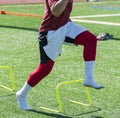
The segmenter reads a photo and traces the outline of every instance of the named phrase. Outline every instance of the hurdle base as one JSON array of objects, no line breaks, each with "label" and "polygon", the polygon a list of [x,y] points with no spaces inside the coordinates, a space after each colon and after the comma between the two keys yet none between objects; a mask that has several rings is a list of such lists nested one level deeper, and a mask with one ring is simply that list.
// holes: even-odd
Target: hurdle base
[{"label": "hurdle base", "polygon": [[1,88],[11,91],[15,91],[14,90],[10,88],[3,85],[0,85]]},{"label": "hurdle base", "polygon": [[90,102],[89,104],[85,103],[77,102],[79,101],[70,100],[70,102],[76,104],[86,106],[91,106]]},{"label": "hurdle base", "polygon": [[39,107],[43,110],[45,110],[58,113],[62,111],[61,110],[57,110],[45,107]]}]

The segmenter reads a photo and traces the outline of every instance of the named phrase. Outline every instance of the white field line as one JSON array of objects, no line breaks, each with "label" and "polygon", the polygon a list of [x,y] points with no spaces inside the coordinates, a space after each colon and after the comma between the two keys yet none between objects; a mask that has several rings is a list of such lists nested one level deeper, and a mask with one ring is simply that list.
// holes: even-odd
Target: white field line
[{"label": "white field line", "polygon": [[81,16],[73,16],[70,18],[87,18],[100,17],[107,17],[116,16],[120,16],[120,14],[105,14],[103,15],[93,15]]},{"label": "white field line", "polygon": [[87,20],[74,19],[71,20],[77,22],[92,23],[95,24],[110,25],[115,26],[120,26],[120,23],[116,23],[110,22],[99,21]]},{"label": "white field line", "polygon": [[71,17],[72,20],[76,22],[80,22],[89,23],[98,24],[109,25],[116,26],[120,26],[120,23],[108,22],[101,21],[87,20],[83,20],[79,18],[87,18],[100,17],[109,17],[113,16],[111,17],[116,16],[120,16],[120,14],[105,14],[103,15],[95,15],[81,16],[75,16]]}]

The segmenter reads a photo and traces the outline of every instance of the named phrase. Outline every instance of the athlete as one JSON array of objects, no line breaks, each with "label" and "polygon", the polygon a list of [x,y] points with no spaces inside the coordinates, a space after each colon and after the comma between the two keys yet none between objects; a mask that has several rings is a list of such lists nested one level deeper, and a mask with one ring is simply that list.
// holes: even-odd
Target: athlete
[{"label": "athlete", "polygon": [[19,107],[24,110],[29,110],[31,109],[27,103],[27,96],[32,87],[36,86],[38,83],[50,73],[54,65],[56,59],[61,53],[61,48],[64,42],[65,43],[71,43],[77,46],[80,45],[84,46],[83,53],[84,62],[85,66],[85,75],[83,85],[85,86],[92,87],[96,89],[100,89],[104,87],[105,86],[100,85],[95,82],[93,77],[94,71],[94,65],[96,56],[96,52],[97,40],[95,35],[94,35],[89,31],[85,28],[81,26],[79,26],[71,21],[70,16],[72,9],[73,0],[45,0],[45,8],[44,17],[42,22],[39,28],[39,34],[38,39],[39,43],[40,55],[40,63],[36,69],[32,72],[22,88],[16,93],[16,95]]}]

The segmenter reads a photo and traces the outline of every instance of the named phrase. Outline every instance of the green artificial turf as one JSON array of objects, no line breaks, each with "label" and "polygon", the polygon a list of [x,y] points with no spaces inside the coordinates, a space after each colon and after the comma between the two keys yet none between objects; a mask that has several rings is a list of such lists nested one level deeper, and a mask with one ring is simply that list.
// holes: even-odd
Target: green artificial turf
[{"label": "green artificial turf", "polygon": [[[34,88],[30,92],[28,97],[28,101],[30,105],[36,111],[23,111],[19,109],[15,95],[16,91],[20,89],[28,78],[30,73],[38,66],[39,62],[39,56],[38,43],[37,38],[38,34],[37,30],[40,24],[42,19],[35,18],[29,17],[11,16],[7,15],[0,15],[0,66],[11,66],[13,69],[13,77],[15,85],[15,91],[11,92],[7,90],[0,88],[0,118],[70,118],[119,118],[120,114],[120,91],[119,83],[120,77],[120,32],[119,34],[120,28],[119,26],[112,26],[96,24],[80,23],[76,23],[85,27],[86,27],[95,34],[104,33],[108,32],[114,36],[114,38],[106,41],[98,41],[96,62],[95,69],[95,80],[99,83],[105,85],[105,88],[101,90],[89,89],[90,94],[92,99],[92,106],[88,107],[74,104],[70,103],[70,99],[71,99],[83,102],[88,102],[83,85],[80,83],[69,85],[62,86],[60,89],[60,97],[63,105],[63,109],[62,113],[58,113],[46,111],[42,111],[39,106],[49,107],[55,109],[59,109],[55,96],[55,88],[57,84],[61,82],[79,79],[84,79],[84,63],[82,55],[83,47],[78,45],[78,47],[74,46],[63,45],[62,52],[62,56],[58,57],[56,61],[55,65],[51,74],[42,81]],[[115,14],[120,13],[119,10],[110,9],[112,10],[100,9],[95,8],[92,6],[103,6],[112,7],[112,5],[119,7],[120,2],[106,2],[84,3],[75,3],[72,11],[71,16],[91,15],[108,14]],[[4,9],[10,11],[21,13],[29,13],[42,15],[44,11],[44,4],[34,4],[32,5],[0,5],[0,9]],[[9,79],[9,70],[0,68],[0,84],[11,87],[11,83]],[[90,18],[85,18],[88,20],[94,20],[110,22],[120,23],[119,16],[114,17]]]}]

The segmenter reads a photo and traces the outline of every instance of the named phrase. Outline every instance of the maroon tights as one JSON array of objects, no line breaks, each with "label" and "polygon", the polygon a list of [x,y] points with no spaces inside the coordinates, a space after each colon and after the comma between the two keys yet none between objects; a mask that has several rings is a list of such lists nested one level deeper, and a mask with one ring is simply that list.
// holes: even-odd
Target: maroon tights
[{"label": "maroon tights", "polygon": [[[96,36],[94,36],[91,32],[87,31],[84,32],[78,35],[75,39],[75,45],[82,45],[84,46],[83,55],[84,61],[91,61],[95,60],[96,54],[97,39]],[[38,68],[31,73],[27,81],[28,84],[32,87],[33,87],[38,83],[45,77],[50,73],[54,65],[54,60],[53,62],[50,58],[47,62],[48,63],[40,63],[38,67]]]}]

